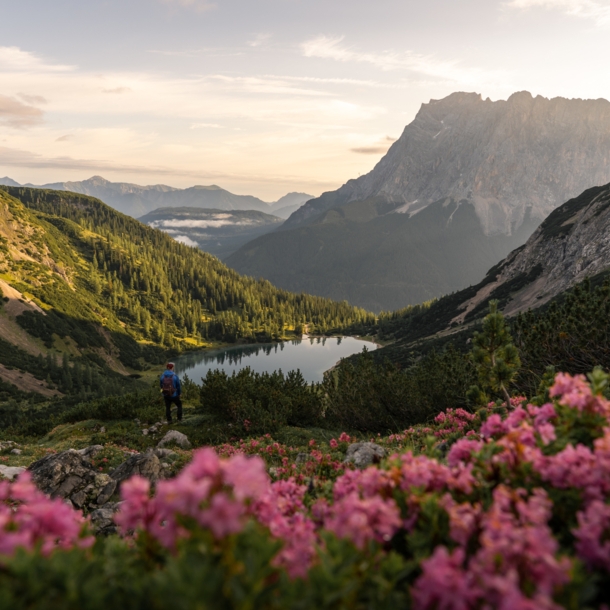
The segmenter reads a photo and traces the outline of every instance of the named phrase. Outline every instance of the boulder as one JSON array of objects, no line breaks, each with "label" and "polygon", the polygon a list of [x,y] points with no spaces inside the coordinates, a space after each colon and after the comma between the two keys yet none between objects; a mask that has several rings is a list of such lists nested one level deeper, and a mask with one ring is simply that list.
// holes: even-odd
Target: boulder
[{"label": "boulder", "polygon": [[76,451],[76,452],[85,457],[89,458],[93,457],[105,448],[101,445],[93,445]]},{"label": "boulder", "polygon": [[76,450],[70,449],[61,453],[48,455],[30,465],[28,469],[32,476],[32,480],[40,490],[52,497],[69,499],[76,508],[83,508],[95,501],[103,488],[109,483],[110,477],[95,470],[89,459]]},{"label": "boulder", "polygon": [[379,463],[386,454],[386,450],[382,447],[374,443],[368,442],[357,442],[359,443],[354,443],[349,446],[343,463],[352,463],[358,468],[365,468],[373,464]]},{"label": "boulder", "polygon": [[14,479],[20,474],[27,469],[24,467],[12,467],[4,465],[0,465],[0,475],[10,480]]},{"label": "boulder", "polygon": [[16,448],[13,449],[9,452],[14,455],[21,455],[23,450]]},{"label": "boulder", "polygon": [[111,474],[111,478],[118,484],[127,479],[135,475],[141,476],[154,483],[160,478],[161,465],[158,457],[151,451],[147,451],[146,453],[134,455],[116,468]]},{"label": "boulder", "polygon": [[191,445],[186,435],[176,430],[169,430],[165,435],[159,442],[157,446],[158,448],[162,448],[166,445],[170,443],[175,442],[179,446],[184,449],[189,449]]},{"label": "boulder", "polygon": [[113,519],[115,514],[119,509],[121,503],[108,503],[103,506],[92,511],[90,515],[95,534],[107,535],[112,534],[117,532],[117,527]]},{"label": "boulder", "polygon": [[94,446],[78,451],[71,449],[57,454],[49,455],[34,463],[29,468],[34,482],[40,490],[52,497],[68,498],[75,508],[95,511],[99,506],[105,506],[118,489],[120,483],[136,474],[155,482],[160,478],[161,466],[158,458],[151,452],[132,456],[116,468],[111,475],[99,472],[92,466],[89,457],[100,451],[103,446]]},{"label": "boulder", "polygon": [[178,455],[176,452],[169,449],[160,448],[156,448],[155,450],[154,448],[154,454],[160,459],[165,459],[174,457]]}]

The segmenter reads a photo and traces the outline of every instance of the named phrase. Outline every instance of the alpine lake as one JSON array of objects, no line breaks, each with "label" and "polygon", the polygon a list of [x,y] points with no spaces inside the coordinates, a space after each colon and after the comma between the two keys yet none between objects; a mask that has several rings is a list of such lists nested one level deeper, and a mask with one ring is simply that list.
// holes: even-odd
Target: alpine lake
[{"label": "alpine lake", "polygon": [[352,337],[305,337],[301,339],[268,344],[243,345],[205,352],[194,352],[182,355],[175,360],[176,372],[181,376],[186,375],[197,384],[204,378],[209,370],[223,369],[228,375],[248,367],[254,372],[260,373],[280,370],[285,374],[292,370],[299,370],[308,383],[322,381],[324,372],[332,368],[343,358],[362,352],[363,348],[372,351],[378,347],[375,343]]}]

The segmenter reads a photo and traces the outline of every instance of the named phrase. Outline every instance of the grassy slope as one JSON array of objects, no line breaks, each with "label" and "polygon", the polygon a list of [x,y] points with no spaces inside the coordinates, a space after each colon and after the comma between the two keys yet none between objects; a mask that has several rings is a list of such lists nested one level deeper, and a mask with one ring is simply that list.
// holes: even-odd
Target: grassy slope
[{"label": "grassy slope", "polygon": [[[164,351],[217,346],[222,340],[269,338],[271,334],[288,335],[296,323],[308,323],[330,329],[347,325],[368,314],[347,305],[278,290],[268,283],[242,277],[208,254],[175,242],[168,236],[119,213],[94,198],[66,192],[4,187],[0,191],[0,278],[20,293],[24,300],[30,299],[46,312],[46,316],[31,311],[19,316],[2,315],[7,324],[27,330],[40,353],[66,353],[73,358],[86,355],[99,361],[99,365],[129,374],[147,367],[147,363],[161,362]],[[24,364],[33,350],[16,348],[12,354]],[[30,362],[22,369],[36,372],[36,366]]]}]

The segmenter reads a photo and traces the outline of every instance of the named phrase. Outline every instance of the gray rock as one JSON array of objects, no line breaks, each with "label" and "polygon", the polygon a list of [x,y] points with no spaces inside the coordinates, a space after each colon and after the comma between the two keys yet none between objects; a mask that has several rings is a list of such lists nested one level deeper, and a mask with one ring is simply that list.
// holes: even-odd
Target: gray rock
[{"label": "gray rock", "polygon": [[13,447],[17,444],[13,441],[9,441],[11,440],[7,441],[0,441],[0,451],[4,450],[10,447]]},{"label": "gray rock", "polygon": [[184,449],[189,449],[191,445],[186,435],[176,430],[169,430],[165,435],[159,442],[157,446],[158,448],[162,448],[166,445],[173,442],[179,446]]},{"label": "gray rock", "polygon": [[89,458],[93,457],[105,448],[101,445],[93,445],[76,451],[77,453],[85,457]]},{"label": "gray rock", "polygon": [[545,220],[528,240],[523,248],[514,251],[505,258],[493,283],[488,282],[471,298],[462,304],[463,313],[454,320],[461,323],[470,311],[489,298],[489,294],[530,273],[530,279],[512,298],[503,309],[504,314],[510,315],[543,305],[556,296],[588,277],[592,277],[606,270],[610,264],[610,190],[607,185],[591,189],[576,200],[565,203]]},{"label": "gray rock", "polygon": [[10,453],[14,455],[20,455],[22,454],[22,450],[17,448],[13,448]]},{"label": "gray rock", "polygon": [[349,446],[343,463],[354,463],[355,466],[359,468],[363,468],[379,463],[386,454],[386,450],[382,447],[374,443],[368,442],[361,442],[357,443],[354,443]]},{"label": "gray rock", "polygon": [[71,449],[60,453],[48,455],[30,465],[28,469],[31,473],[33,481],[41,491],[53,497],[68,498],[84,489],[90,484],[94,484],[96,477],[99,473],[94,470],[89,459],[72,449]]},{"label": "gray rock", "polygon": [[17,476],[27,469],[24,467],[12,467],[4,465],[0,465],[0,475],[10,480],[14,480]]},{"label": "gray rock", "polygon": [[120,507],[120,503],[109,503],[91,512],[90,517],[94,529],[94,533],[100,535],[108,535],[116,532],[117,528],[114,522],[114,516]]},{"label": "gray rock", "polygon": [[102,489],[97,498],[96,503],[101,506],[107,503],[114,493],[117,487],[117,480],[111,479]]},{"label": "gray rock", "polygon": [[176,452],[169,449],[160,448],[156,448],[155,450],[154,448],[154,454],[160,459],[165,459],[174,457],[178,455]]},{"label": "gray rock", "polygon": [[118,483],[119,483],[135,475],[141,476],[154,483],[158,480],[161,468],[159,458],[151,451],[141,454],[137,454],[127,460],[116,468],[111,474],[111,478]]},{"label": "gray rock", "polygon": [[70,499],[72,503],[76,508],[81,509],[85,503],[87,498],[87,494],[85,490],[81,490],[71,496]]}]

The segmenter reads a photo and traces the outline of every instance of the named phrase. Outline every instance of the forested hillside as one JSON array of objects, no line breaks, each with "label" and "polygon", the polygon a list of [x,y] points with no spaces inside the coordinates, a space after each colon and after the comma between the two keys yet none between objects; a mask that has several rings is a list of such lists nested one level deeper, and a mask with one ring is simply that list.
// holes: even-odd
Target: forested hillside
[{"label": "forested hillside", "polygon": [[[0,191],[0,280],[5,302],[0,320],[4,328],[3,343],[17,345],[10,357],[6,349],[3,363],[10,366],[19,353],[23,362],[36,355],[51,353],[61,359],[63,352],[72,359],[84,356],[123,374],[147,367],[146,363],[159,361],[164,350],[178,350],[209,345],[212,341],[223,342],[269,340],[301,333],[307,325],[310,332],[338,331],[358,321],[373,320],[372,315],[343,303],[278,290],[268,282],[243,277],[226,267],[215,257],[177,242],[161,231],[152,229],[90,197],[67,192],[23,188],[3,187]],[[22,370],[36,372],[36,365],[30,364]]]}]

